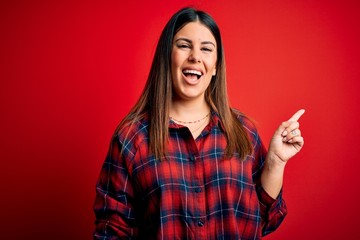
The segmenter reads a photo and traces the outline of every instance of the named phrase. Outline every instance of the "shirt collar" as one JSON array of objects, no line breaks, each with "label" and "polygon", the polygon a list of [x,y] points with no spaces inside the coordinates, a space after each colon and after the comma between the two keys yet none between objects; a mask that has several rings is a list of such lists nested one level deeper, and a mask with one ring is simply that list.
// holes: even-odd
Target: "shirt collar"
[{"label": "shirt collar", "polygon": [[211,120],[210,125],[211,127],[216,126],[220,127],[218,128],[221,129],[224,133],[225,131],[225,129],[222,121],[221,120],[220,116],[217,112],[213,111],[211,113]]}]

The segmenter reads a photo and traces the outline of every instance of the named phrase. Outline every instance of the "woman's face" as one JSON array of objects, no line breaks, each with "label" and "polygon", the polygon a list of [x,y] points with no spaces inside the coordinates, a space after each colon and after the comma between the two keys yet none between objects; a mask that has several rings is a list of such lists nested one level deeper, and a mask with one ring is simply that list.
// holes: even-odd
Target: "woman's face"
[{"label": "woman's face", "polygon": [[217,50],[216,41],[209,29],[204,25],[199,22],[190,22],[178,31],[174,37],[171,58],[171,69],[174,93],[176,98],[179,100],[194,100],[204,98],[205,91],[209,85],[213,75],[216,75]]}]

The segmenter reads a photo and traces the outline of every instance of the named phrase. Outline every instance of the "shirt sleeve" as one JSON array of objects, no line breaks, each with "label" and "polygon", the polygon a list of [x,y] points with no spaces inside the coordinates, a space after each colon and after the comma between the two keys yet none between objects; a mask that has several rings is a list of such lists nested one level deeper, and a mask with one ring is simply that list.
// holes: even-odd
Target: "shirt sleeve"
[{"label": "shirt sleeve", "polygon": [[287,209],[286,204],[282,197],[282,190],[276,199],[274,199],[268,195],[266,191],[262,188],[260,179],[262,170],[266,159],[267,151],[262,142],[255,128],[254,127],[253,134],[254,156],[253,175],[253,179],[256,185],[256,189],[258,197],[260,204],[260,209],[262,221],[262,235],[264,236],[276,230],[280,225],[284,219],[287,213]]},{"label": "shirt sleeve", "polygon": [[257,187],[257,192],[259,199],[260,203],[260,207],[262,219],[262,227],[263,225],[262,231],[262,235],[264,236],[276,230],[282,222],[287,214],[287,210],[285,202],[282,198],[282,192],[280,192],[280,193],[276,199],[274,199],[268,195],[266,191],[260,186]]},{"label": "shirt sleeve", "polygon": [[93,237],[95,239],[129,239],[136,238],[138,231],[135,219],[135,199],[134,188],[130,178],[129,172],[126,163],[135,156],[134,152],[128,147],[122,151],[122,144],[118,137],[114,137],[112,141],[106,158],[101,170],[96,186],[96,194],[94,206],[95,219],[95,231]]}]

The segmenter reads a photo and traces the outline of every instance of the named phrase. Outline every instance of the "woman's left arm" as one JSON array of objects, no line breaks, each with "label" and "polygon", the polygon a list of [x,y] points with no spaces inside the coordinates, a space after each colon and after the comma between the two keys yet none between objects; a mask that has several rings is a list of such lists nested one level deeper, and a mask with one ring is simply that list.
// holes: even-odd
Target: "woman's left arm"
[{"label": "woman's left arm", "polygon": [[283,178],[285,166],[288,160],[298,153],[302,148],[304,144],[304,140],[302,136],[299,128],[299,124],[298,119],[304,114],[305,110],[299,110],[287,121],[283,122],[275,132],[271,140],[267,156],[266,155],[265,165],[262,171],[261,178],[261,183],[262,187],[272,198],[276,199],[280,192],[282,187],[283,182]]}]

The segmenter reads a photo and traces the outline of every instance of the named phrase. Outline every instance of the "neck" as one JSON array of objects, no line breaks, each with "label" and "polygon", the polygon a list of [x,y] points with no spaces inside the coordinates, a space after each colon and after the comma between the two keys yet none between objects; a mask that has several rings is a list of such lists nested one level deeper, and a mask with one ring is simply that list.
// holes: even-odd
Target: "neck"
[{"label": "neck", "polygon": [[203,100],[193,101],[185,101],[173,100],[171,105],[170,112],[170,116],[176,119],[178,119],[184,121],[190,121],[197,120],[203,117],[210,112],[210,108],[208,104],[206,103],[205,99],[201,99]]}]

